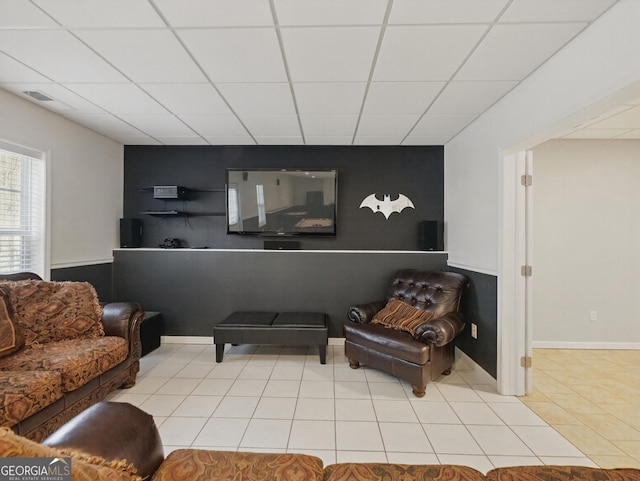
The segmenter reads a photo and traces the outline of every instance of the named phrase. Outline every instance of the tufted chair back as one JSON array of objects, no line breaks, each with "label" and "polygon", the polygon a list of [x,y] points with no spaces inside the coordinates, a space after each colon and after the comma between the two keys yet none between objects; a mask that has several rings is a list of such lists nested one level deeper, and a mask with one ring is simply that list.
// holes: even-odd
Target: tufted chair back
[{"label": "tufted chair back", "polygon": [[439,316],[449,312],[455,312],[459,310],[460,301],[467,284],[466,278],[462,275],[450,272],[433,272],[405,269],[396,272],[392,275],[387,296],[387,300],[394,297],[421,310],[432,312]]}]

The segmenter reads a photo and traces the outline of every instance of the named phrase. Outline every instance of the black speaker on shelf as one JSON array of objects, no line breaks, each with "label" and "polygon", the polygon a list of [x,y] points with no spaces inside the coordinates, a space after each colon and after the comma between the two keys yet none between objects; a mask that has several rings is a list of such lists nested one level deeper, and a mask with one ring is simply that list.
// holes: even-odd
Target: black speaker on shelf
[{"label": "black speaker on shelf", "polygon": [[418,226],[418,246],[420,250],[431,251],[439,251],[443,250],[442,233],[437,220],[426,220],[420,222]]},{"label": "black speaker on shelf", "polygon": [[140,219],[130,218],[122,218],[120,221],[120,248],[134,248],[141,247],[142,241],[142,223]]}]

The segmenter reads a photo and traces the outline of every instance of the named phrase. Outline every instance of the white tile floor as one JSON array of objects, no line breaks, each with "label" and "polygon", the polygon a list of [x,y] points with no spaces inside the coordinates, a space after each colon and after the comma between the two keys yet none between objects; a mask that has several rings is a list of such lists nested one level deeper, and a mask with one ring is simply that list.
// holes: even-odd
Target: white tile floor
[{"label": "white tile floor", "polygon": [[326,465],[338,462],[365,461],[408,463],[451,463],[468,465],[485,472],[494,467],[518,464],[570,464],[596,466],[593,462],[546,423],[517,398],[497,395],[493,378],[468,359],[458,359],[452,375],[441,377],[429,385],[425,398],[414,398],[409,385],[385,374],[365,367],[357,370],[349,368],[342,345],[329,345],[326,365],[320,365],[316,349],[273,346],[228,346],[223,362],[215,364],[213,345],[164,344],[141,360],[141,370],[134,388],[113,393],[107,400],[130,402],[153,415],[159,428],[167,454],[173,449],[187,447],[207,449],[283,452],[302,452],[319,456]]}]

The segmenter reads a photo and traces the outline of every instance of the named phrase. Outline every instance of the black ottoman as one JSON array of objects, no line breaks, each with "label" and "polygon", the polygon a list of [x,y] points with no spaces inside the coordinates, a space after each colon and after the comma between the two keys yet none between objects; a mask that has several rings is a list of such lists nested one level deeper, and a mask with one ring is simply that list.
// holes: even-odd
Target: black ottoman
[{"label": "black ottoman", "polygon": [[285,312],[281,313],[253,311],[236,311],[214,327],[214,342],[216,346],[216,362],[222,362],[226,343],[237,344],[277,344],[293,346],[308,345],[318,345],[321,364],[326,364],[326,349],[328,341],[327,315],[323,313],[305,312]]}]

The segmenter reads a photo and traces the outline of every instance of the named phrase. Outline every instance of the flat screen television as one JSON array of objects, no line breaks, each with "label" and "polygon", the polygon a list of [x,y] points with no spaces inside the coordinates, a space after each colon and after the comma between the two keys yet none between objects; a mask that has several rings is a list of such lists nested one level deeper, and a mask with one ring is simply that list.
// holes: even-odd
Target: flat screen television
[{"label": "flat screen television", "polygon": [[227,169],[227,194],[227,233],[269,236],[294,236],[298,235],[323,236],[336,236],[337,190],[337,170],[262,169]]}]

